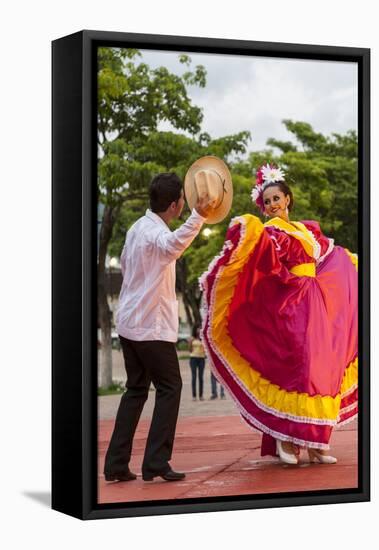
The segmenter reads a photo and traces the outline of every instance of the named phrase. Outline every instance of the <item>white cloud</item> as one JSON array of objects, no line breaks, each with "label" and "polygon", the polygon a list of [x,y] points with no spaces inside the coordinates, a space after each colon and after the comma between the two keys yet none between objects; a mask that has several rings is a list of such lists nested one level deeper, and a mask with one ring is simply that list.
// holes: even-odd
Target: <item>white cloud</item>
[{"label": "white cloud", "polygon": [[[207,68],[207,88],[190,87],[189,92],[195,104],[203,109],[204,117],[202,129],[217,137],[246,130],[250,131],[252,136],[251,149],[260,149],[264,147],[267,139],[271,137],[287,140],[291,138],[281,121],[287,118],[310,123],[316,131],[326,134],[343,133],[350,129],[357,129],[358,95],[357,82],[357,65],[353,63],[328,61],[300,60],[259,57],[191,54],[193,65],[202,64]],[[173,52],[143,52],[145,60],[152,66],[162,65],[179,74],[183,72],[183,67],[178,61],[178,54]],[[164,124],[161,129],[168,129],[170,125]]]}]

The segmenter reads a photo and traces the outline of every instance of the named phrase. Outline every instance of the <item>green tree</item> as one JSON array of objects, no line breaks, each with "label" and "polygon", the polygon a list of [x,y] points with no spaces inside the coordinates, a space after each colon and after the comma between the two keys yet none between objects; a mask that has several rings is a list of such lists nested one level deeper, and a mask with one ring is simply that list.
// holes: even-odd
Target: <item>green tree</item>
[{"label": "green tree", "polygon": [[284,144],[273,139],[269,140],[268,144],[276,147],[282,152],[277,161],[286,167],[289,181],[292,185],[296,201],[294,214],[299,219],[314,219],[320,222],[323,231],[329,236],[334,238],[337,243],[348,248],[352,251],[357,251],[358,190],[358,148],[357,135],[355,131],[349,131],[343,135],[335,133],[328,137],[314,131],[310,124],[303,122],[296,122],[289,120],[284,120],[285,127],[292,133],[296,140],[296,144],[289,148]]},{"label": "green tree", "polygon": [[[192,161],[206,154],[214,154],[224,159],[228,164],[232,174],[234,197],[231,211],[225,220],[218,224],[206,227],[211,231],[201,232],[177,263],[177,288],[182,294],[188,320],[192,326],[200,322],[200,293],[197,279],[207,268],[210,262],[220,251],[223,245],[227,228],[232,217],[251,212],[265,220],[250,199],[256,168],[266,162],[274,162],[284,167],[295,198],[295,208],[292,215],[294,219],[311,219],[320,221],[322,229],[328,236],[335,238],[337,243],[356,251],[357,243],[356,227],[357,223],[357,135],[353,132],[348,132],[344,135],[334,134],[330,137],[315,133],[308,123],[285,121],[285,125],[294,137],[293,142],[282,142],[272,138],[268,140],[266,150],[251,152],[245,160],[235,158],[237,153],[245,153],[250,136],[248,131],[212,140],[208,134],[202,134],[196,139],[170,133],[151,133],[145,149],[141,146],[139,150],[146,162],[157,162],[166,169],[175,171],[183,178]],[[111,245],[112,255],[120,254],[128,227],[143,213],[146,206],[146,197],[143,201],[133,200],[124,205],[117,222]],[[174,224],[173,228],[181,224],[182,220]]]},{"label": "green tree", "polygon": [[[213,140],[208,134],[202,134],[195,139],[170,132],[152,132],[142,144],[136,146],[135,158],[138,162],[153,163],[163,171],[172,171],[177,173],[183,180],[188,169],[193,162],[204,155],[214,155],[224,159],[230,165],[230,158],[238,153],[245,153],[250,136],[249,132],[241,132],[237,134],[218,138]],[[206,268],[206,263],[208,259],[221,243],[223,238],[223,231],[227,226],[227,220],[223,224],[212,230],[212,237],[208,238],[201,234],[177,262],[177,290],[181,293],[188,320],[191,325],[200,322],[200,297],[197,279],[197,274],[202,267]],[[112,255],[120,256],[124,242],[126,230],[145,212],[147,204],[147,196],[124,202],[119,214],[114,229],[113,237],[110,243],[109,250]],[[242,193],[238,192],[233,205],[233,212],[242,207],[239,198],[249,196],[245,192],[248,187]],[[188,208],[182,215],[180,220],[173,222],[172,229],[178,227],[190,215]]]},{"label": "green tree", "polygon": [[[357,136],[354,131],[326,136],[314,131],[308,123],[284,120],[285,127],[292,135],[292,141],[281,141],[271,138],[264,150],[251,152],[246,159],[237,158],[239,154],[245,154],[250,136],[246,131],[233,135],[216,138],[201,132],[202,113],[200,109],[192,104],[188,96],[186,86],[193,85],[205,86],[206,76],[204,67],[198,66],[191,72],[187,70],[180,76],[172,74],[165,68],[152,69],[138,60],[140,53],[136,50],[102,48],[99,52],[99,117],[98,121],[99,169],[99,199],[105,206],[100,234],[98,278],[99,321],[102,331],[103,366],[102,385],[109,385],[111,378],[110,314],[105,291],[105,260],[107,252],[119,256],[125,239],[125,232],[145,210],[148,202],[147,189],[153,175],[159,172],[173,171],[183,178],[189,166],[199,157],[210,154],[223,158],[231,170],[234,188],[234,198],[231,212],[223,222],[209,228],[211,232],[202,232],[177,263],[177,289],[182,293],[187,316],[191,325],[200,322],[198,278],[221,248],[229,221],[234,216],[249,212],[260,215],[252,203],[250,196],[256,168],[265,162],[274,162],[284,167],[295,198],[294,219],[315,219],[321,222],[323,231],[338,243],[355,251],[357,244]],[[177,131],[185,131],[187,135],[175,132],[158,132],[158,123],[163,120],[168,120]],[[191,61],[187,55],[181,55],[180,60],[188,70]],[[173,227],[178,226],[189,215],[188,211]]]},{"label": "green tree", "polygon": [[[122,205],[126,202],[143,198],[146,194],[147,185],[153,174],[164,169],[156,160],[146,160],[137,152],[140,146],[146,147],[146,141],[151,133],[157,132],[158,123],[167,119],[176,129],[185,131],[193,135],[199,132],[202,119],[201,110],[192,103],[187,93],[187,86],[191,85],[206,86],[206,73],[204,67],[198,65],[193,72],[186,70],[181,76],[171,73],[164,67],[153,69],[140,61],[140,52],[134,49],[100,48],[98,55],[98,182],[99,201],[105,206],[101,223],[98,256],[98,320],[102,333],[101,348],[102,356],[100,378],[100,385],[105,387],[110,385],[112,381],[111,340],[111,314],[107,299],[105,287],[105,261],[114,225]],[[180,55],[180,61],[188,70],[191,60],[187,55]]]},{"label": "green tree", "polygon": [[285,169],[286,179],[294,193],[295,205],[292,216],[295,220],[310,219],[319,221],[322,229],[325,234],[335,239],[336,243],[346,247],[353,251],[357,250],[358,182],[357,177],[358,154],[357,133],[350,130],[343,135],[335,133],[328,136],[315,132],[309,123],[284,120],[284,124],[293,137],[293,141],[282,141],[272,138],[268,139],[266,150],[251,152],[246,160],[238,162],[232,165],[233,172],[246,177],[250,174],[254,174],[257,168],[264,163],[271,162],[278,164]]},{"label": "green tree", "polygon": [[[198,277],[206,270],[211,260],[219,254],[224,242],[226,230],[231,218],[246,213],[252,213],[266,220],[251,201],[251,190],[255,180],[254,175],[258,167],[267,162],[271,162],[284,166],[286,173],[286,177],[294,194],[295,206],[292,216],[294,220],[309,219],[319,221],[325,234],[335,239],[336,243],[346,247],[353,251],[357,251],[357,134],[351,130],[344,135],[333,134],[329,137],[315,132],[308,123],[284,120],[286,127],[293,135],[294,141],[284,142],[273,139],[268,140],[266,150],[250,152],[246,160],[235,160],[229,164],[232,173],[234,196],[231,212],[223,222],[214,226],[210,226],[211,232],[208,237],[201,235],[183,255],[186,265],[185,277],[187,290],[200,301],[200,294],[197,288]],[[191,322],[199,322],[195,315]]]}]

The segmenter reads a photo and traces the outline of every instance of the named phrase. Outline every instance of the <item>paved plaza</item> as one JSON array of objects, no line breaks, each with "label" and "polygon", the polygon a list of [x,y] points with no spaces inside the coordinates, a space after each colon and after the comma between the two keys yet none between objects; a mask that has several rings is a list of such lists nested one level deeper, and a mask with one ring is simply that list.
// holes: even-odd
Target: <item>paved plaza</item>
[{"label": "paved plaza", "polygon": [[[191,384],[191,373],[189,365],[189,359],[180,359],[180,366],[183,384],[179,417],[198,416],[237,415],[237,410],[231,399],[227,395],[225,400],[218,399],[213,401],[210,400],[211,393],[210,372],[208,364],[206,364],[204,375],[204,401],[192,401]],[[120,395],[106,396],[99,397],[99,417],[101,420],[110,419],[114,419],[117,411]],[[113,351],[113,379],[125,383],[126,378],[122,355],[122,353],[117,351]],[[154,405],[155,393],[153,386],[151,386],[151,390],[142,414],[142,418],[151,418]],[[189,354],[184,352],[179,352],[179,356],[186,356]],[[217,383],[218,394],[220,388]]]},{"label": "paved plaza", "polygon": [[[333,453],[339,460],[335,465],[310,464],[306,452],[302,451],[300,464],[296,466],[283,465],[276,457],[260,457],[261,435],[250,429],[237,412],[236,407],[228,396],[224,399],[208,400],[211,394],[209,367],[205,372],[204,401],[192,401],[190,368],[188,359],[180,359],[180,365],[183,381],[182,398],[171,465],[174,469],[187,473],[184,481],[168,483],[157,477],[153,482],[143,482],[141,476],[141,464],[156,391],[151,390],[136,433],[130,467],[139,476],[135,481],[109,483],[105,482],[103,474],[104,457],[113,428],[120,395],[99,397],[98,464],[98,499],[100,503],[147,501],[175,499],[272,493],[357,487],[358,481],[357,454],[357,425],[355,421],[340,429],[334,431],[331,442]],[[114,379],[125,380],[122,354],[114,350]]]}]

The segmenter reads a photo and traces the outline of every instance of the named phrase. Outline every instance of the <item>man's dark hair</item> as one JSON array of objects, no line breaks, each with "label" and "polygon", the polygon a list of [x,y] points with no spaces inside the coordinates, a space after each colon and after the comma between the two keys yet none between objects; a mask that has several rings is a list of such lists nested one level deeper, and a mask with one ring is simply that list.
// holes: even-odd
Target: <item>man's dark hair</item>
[{"label": "man's dark hair", "polygon": [[149,191],[150,203],[150,207],[153,213],[165,212],[172,202],[176,202],[180,199],[182,190],[182,182],[178,176],[174,173],[162,173],[155,176],[151,182]]}]

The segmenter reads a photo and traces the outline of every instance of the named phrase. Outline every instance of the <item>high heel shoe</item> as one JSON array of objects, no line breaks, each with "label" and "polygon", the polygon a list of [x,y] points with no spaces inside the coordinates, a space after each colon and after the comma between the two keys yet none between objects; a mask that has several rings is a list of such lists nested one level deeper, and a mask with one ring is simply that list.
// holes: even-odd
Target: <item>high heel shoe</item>
[{"label": "high heel shoe", "polygon": [[334,457],[330,455],[325,455],[321,453],[316,449],[312,448],[307,449],[308,453],[310,462],[317,462],[323,464],[333,464],[337,463],[337,459]]},{"label": "high heel shoe", "polygon": [[296,456],[296,455],[288,453],[283,449],[281,440],[276,440],[276,449],[282,462],[284,462],[288,464],[294,465],[298,464],[298,460]]}]

